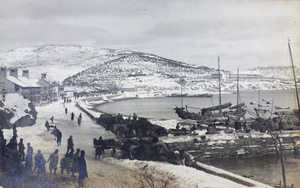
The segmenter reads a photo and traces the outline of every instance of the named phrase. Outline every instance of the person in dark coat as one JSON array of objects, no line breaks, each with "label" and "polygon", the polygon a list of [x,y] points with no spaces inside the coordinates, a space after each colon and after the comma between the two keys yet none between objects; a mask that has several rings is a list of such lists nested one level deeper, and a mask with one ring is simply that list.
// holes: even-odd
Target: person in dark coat
[{"label": "person in dark coat", "polygon": [[79,187],[83,187],[84,179],[87,178],[88,178],[87,167],[85,159],[85,151],[83,150],[82,149],[81,154],[78,160],[78,168],[79,174],[78,181]]},{"label": "person in dark coat", "polygon": [[37,175],[42,174],[44,174],[45,176],[46,170],[45,165],[46,161],[43,156],[40,149],[39,151],[38,149],[38,153],[34,156],[35,162],[35,166],[33,171],[34,173],[36,168],[37,170]]},{"label": "person in dark coat", "polygon": [[79,115],[78,119],[77,123],[78,121],[78,126],[82,125],[81,124],[81,117]]},{"label": "person in dark coat", "polygon": [[65,113],[67,114],[68,113],[68,109],[66,107],[65,109]]},{"label": "person in dark coat", "polygon": [[34,160],[35,159],[33,172],[35,172],[36,169],[38,169],[40,164],[41,164],[41,160],[43,157],[42,153],[41,155],[41,150],[38,150],[38,153],[34,156]]},{"label": "person in dark coat", "polygon": [[53,124],[54,118],[54,117],[53,115],[50,119]]},{"label": "person in dark coat", "polygon": [[27,153],[25,159],[25,168],[31,171],[33,166],[33,149],[30,145],[30,143],[27,143]]},{"label": "person in dark coat", "polygon": [[72,111],[71,115],[71,119],[73,122],[74,118],[74,113]]},{"label": "person in dark coat", "polygon": [[20,137],[20,141],[18,145],[19,147],[19,156],[21,161],[25,161],[25,155],[24,151],[25,147],[23,143],[23,139],[21,138]]},{"label": "person in dark coat", "polygon": [[76,177],[74,174],[78,172],[78,160],[80,155],[80,151],[79,147],[76,151],[76,152],[73,156],[73,162],[71,170],[72,172],[72,177]]},{"label": "person in dark coat", "polygon": [[16,124],[13,128],[13,137],[17,137],[17,133]]},{"label": "person in dark coat", "polygon": [[66,155],[61,159],[60,163],[61,173],[62,174],[64,173],[62,172],[66,169],[68,174],[69,174],[72,166],[73,161]]},{"label": "person in dark coat", "polygon": [[48,132],[50,127],[49,126],[49,122],[47,121],[45,122],[45,126],[47,129]]},{"label": "person in dark coat", "polygon": [[41,154],[38,165],[37,175],[42,174],[44,174],[45,176],[46,170],[46,166],[45,168],[46,161],[43,156],[42,154]]},{"label": "person in dark coat", "polygon": [[67,141],[68,146],[67,144],[67,150],[66,154],[68,157],[69,150],[73,150],[74,151],[73,145],[74,146],[72,138],[72,136],[71,134]]},{"label": "person in dark coat", "polygon": [[95,159],[98,159],[96,158],[100,159],[101,157],[101,153],[103,156],[104,152],[104,140],[103,142],[101,135],[98,140],[96,139],[94,139],[94,147],[96,148],[95,151]]},{"label": "person in dark coat", "polygon": [[57,133],[57,146],[61,146],[62,132],[58,130]]},{"label": "person in dark coat", "polygon": [[52,172],[52,170],[54,170],[54,174],[56,174],[57,167],[59,159],[58,153],[58,149],[56,149],[55,152],[50,155],[47,162],[51,161],[50,162],[49,165],[50,175]]}]

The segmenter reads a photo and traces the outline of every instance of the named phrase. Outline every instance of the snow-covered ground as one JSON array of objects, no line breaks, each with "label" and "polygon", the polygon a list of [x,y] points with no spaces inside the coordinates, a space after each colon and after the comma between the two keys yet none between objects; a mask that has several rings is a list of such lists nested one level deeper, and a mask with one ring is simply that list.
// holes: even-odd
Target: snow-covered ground
[{"label": "snow-covered ground", "polygon": [[[23,138],[25,144],[30,142],[34,150],[34,155],[40,149],[47,160],[49,156],[55,149],[59,149],[59,157],[62,158],[67,149],[67,140],[70,135],[73,135],[74,149],[80,148],[86,151],[86,158],[89,177],[85,182],[85,187],[138,187],[139,182],[134,174],[137,170],[136,163],[141,163],[153,166],[159,171],[166,172],[175,176],[174,184],[177,187],[201,187],[216,188],[223,187],[234,188],[247,187],[224,178],[207,173],[190,167],[174,165],[161,162],[152,162],[129,160],[120,160],[110,157],[99,160],[94,160],[93,138],[97,138],[101,135],[103,139],[116,138],[111,132],[107,131],[74,105],[78,102],[73,99],[71,103],[65,103],[61,100],[45,106],[37,107],[38,115],[37,123],[30,127],[17,127],[18,139]],[[53,135],[48,132],[44,125],[46,120],[50,121],[50,116],[54,116],[54,123],[62,133],[62,146],[57,146],[55,141]],[[214,171],[221,171],[222,173],[231,175],[254,184],[257,187],[271,187],[230,173],[210,166],[204,166]],[[62,187],[77,186],[77,178],[68,178],[69,183],[61,182]],[[12,129],[5,129],[4,133],[5,139],[10,139],[13,133]],[[82,125],[78,126],[76,119],[81,112],[82,116]],[[87,108],[91,105],[80,101],[82,107]],[[75,120],[71,122],[70,114],[72,111],[75,115]],[[99,114],[89,110],[95,117],[99,117]],[[72,175],[63,174],[59,174],[55,176],[64,176],[69,177]],[[169,125],[174,125],[175,122],[164,122]],[[47,176],[50,176],[48,167],[47,163]],[[65,114],[65,107],[68,108],[68,114]],[[205,165],[200,163],[199,165]]]}]

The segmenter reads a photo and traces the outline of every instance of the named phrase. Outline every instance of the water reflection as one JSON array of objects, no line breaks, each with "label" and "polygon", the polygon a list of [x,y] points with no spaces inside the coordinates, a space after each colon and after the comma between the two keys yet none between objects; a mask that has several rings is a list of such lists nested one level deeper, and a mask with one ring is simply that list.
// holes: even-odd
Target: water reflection
[{"label": "water reflection", "polygon": [[[200,161],[213,166],[218,167],[236,174],[267,184],[273,186],[279,184],[279,181],[283,182],[282,173],[282,168],[280,160],[276,155],[269,155],[265,156],[251,158],[247,158],[235,159],[237,158],[229,159],[213,159],[205,161]],[[299,179],[300,171],[300,157],[292,155],[286,155],[285,157],[284,164],[286,176],[286,181],[288,185],[294,184],[294,187],[300,187],[300,177]]]}]

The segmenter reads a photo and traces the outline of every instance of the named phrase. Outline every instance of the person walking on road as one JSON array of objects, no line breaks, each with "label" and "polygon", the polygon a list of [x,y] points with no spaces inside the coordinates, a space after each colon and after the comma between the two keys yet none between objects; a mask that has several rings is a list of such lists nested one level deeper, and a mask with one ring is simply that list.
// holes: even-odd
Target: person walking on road
[{"label": "person walking on road", "polygon": [[85,151],[83,150],[82,149],[81,154],[78,160],[78,166],[79,174],[78,181],[79,187],[83,187],[84,179],[87,178],[88,178],[87,167],[85,159]]},{"label": "person walking on road", "polygon": [[74,147],[72,136],[71,134],[67,141],[67,150],[66,155],[68,156],[69,151],[71,150],[72,151],[73,150],[74,151],[73,145]]},{"label": "person walking on road", "polygon": [[30,143],[27,143],[27,153],[25,159],[25,167],[26,169],[31,171],[33,166],[33,149],[30,145]]},{"label": "person walking on road", "polygon": [[19,147],[19,156],[21,161],[25,161],[25,155],[24,151],[25,147],[23,143],[23,138],[20,138],[20,141],[18,145]]},{"label": "person walking on road", "polygon": [[41,150],[38,150],[38,153],[34,156],[34,160],[35,159],[33,172],[35,172],[36,168],[37,170],[38,168],[39,167],[41,158],[43,158],[42,153],[41,155]]},{"label": "person walking on road", "polygon": [[57,146],[61,146],[62,133],[59,129],[57,132]]},{"label": "person walking on road", "polygon": [[59,159],[58,153],[58,149],[56,149],[55,152],[50,155],[47,162],[49,162],[50,160],[49,166],[50,174],[52,174],[52,170],[54,170],[54,174],[56,174],[57,167]]},{"label": "person walking on road", "polygon": [[75,116],[73,112],[71,114],[71,120],[73,121],[74,120],[74,116]]}]

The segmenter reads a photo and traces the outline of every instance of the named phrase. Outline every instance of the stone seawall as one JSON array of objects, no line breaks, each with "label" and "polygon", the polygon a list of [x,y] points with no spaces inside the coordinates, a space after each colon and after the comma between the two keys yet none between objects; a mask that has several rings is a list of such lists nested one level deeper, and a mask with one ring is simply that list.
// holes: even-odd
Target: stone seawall
[{"label": "stone seawall", "polygon": [[[183,148],[197,159],[199,158],[203,159],[208,158],[215,158],[250,157],[255,157],[259,156],[272,154],[276,154],[276,148],[278,148],[275,141],[271,136],[267,134],[257,133],[231,133],[233,134],[215,135],[195,136],[191,137],[191,135],[188,140],[184,139],[177,141],[175,137],[171,142],[169,138],[165,140],[171,146],[178,148]],[[294,140],[300,140],[300,131],[286,131],[279,134],[280,140],[282,144],[284,153],[294,153]]]}]

